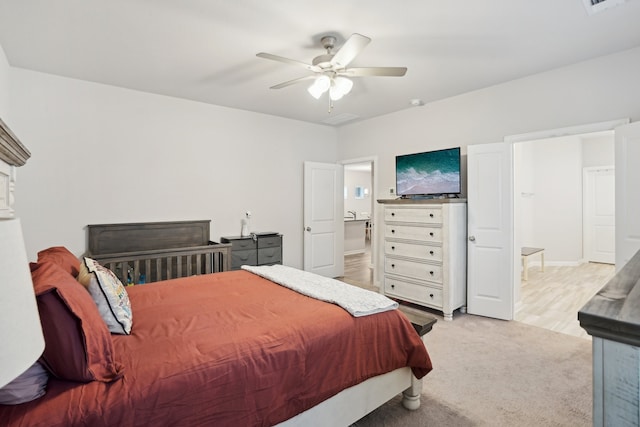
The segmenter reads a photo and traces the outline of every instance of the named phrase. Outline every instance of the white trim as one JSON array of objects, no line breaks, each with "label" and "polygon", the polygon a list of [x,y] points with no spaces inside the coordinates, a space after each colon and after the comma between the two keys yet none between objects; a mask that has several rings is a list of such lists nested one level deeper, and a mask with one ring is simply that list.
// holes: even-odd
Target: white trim
[{"label": "white trim", "polygon": [[545,139],[557,137],[575,135],[589,133],[612,130],[619,126],[630,123],[630,118],[623,118],[625,119],[620,119],[602,122],[552,129],[520,134],[510,135],[504,137],[504,142],[510,143],[527,142],[540,139]]}]

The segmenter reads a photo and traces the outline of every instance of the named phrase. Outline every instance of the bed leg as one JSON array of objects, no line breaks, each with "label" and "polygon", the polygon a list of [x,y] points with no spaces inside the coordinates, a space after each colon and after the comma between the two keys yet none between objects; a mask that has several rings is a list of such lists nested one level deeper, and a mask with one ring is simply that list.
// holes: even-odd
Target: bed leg
[{"label": "bed leg", "polygon": [[411,377],[412,379],[410,387],[403,391],[403,395],[402,404],[406,409],[411,410],[417,410],[420,406],[421,402],[420,400],[422,388],[422,379],[418,379],[412,375]]}]

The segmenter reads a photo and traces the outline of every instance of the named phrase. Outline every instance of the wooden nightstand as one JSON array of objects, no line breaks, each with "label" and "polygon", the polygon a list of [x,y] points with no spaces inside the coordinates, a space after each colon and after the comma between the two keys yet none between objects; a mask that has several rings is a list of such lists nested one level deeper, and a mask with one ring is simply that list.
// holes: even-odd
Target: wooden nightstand
[{"label": "wooden nightstand", "polygon": [[253,233],[248,236],[231,236],[221,237],[221,243],[232,243],[231,256],[231,270],[238,270],[243,265],[265,265],[282,264],[282,234],[275,233]]}]

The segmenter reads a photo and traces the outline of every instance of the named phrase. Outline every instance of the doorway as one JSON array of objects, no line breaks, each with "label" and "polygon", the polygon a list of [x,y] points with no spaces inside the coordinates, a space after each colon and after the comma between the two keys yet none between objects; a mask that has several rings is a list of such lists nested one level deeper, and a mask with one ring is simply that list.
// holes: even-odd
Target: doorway
[{"label": "doorway", "polygon": [[640,126],[629,125],[629,118],[597,123],[508,136],[500,143],[472,145],[467,146],[468,224],[468,238],[467,307],[470,314],[513,320],[517,294],[520,290],[521,263],[519,227],[514,227],[515,207],[514,194],[513,153],[514,144],[521,142],[610,130],[615,130],[616,158],[623,160],[616,168],[616,176],[625,177],[616,183],[616,265],[624,265],[617,260],[623,255],[627,260],[640,245],[635,237],[638,233],[631,234],[629,224],[633,224],[621,214],[629,210],[626,205],[637,203],[637,196],[626,183],[631,182],[628,177],[636,171],[629,162],[617,152],[623,150],[637,152],[640,145]]},{"label": "doorway", "polygon": [[376,157],[342,161],[344,172],[344,249],[345,281],[365,287],[375,287],[374,280],[375,241],[374,236],[375,208],[375,195],[376,181],[375,167]]},{"label": "doorway", "polygon": [[[522,271],[514,290],[515,305],[514,318],[518,321],[562,333],[587,338],[587,334],[579,325],[575,313],[614,275],[615,227],[615,190],[612,166],[615,162],[613,130],[603,131],[518,142],[513,145],[514,159],[514,249],[519,252],[521,247],[543,248],[544,252],[544,271],[541,257],[533,256],[526,275]],[[528,264],[519,262],[513,270],[520,272]],[[593,257],[594,248],[599,257]]]}]

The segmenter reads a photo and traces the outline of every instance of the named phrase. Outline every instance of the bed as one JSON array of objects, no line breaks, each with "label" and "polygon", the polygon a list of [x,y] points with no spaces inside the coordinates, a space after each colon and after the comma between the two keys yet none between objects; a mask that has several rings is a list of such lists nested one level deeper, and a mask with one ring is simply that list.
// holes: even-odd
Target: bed
[{"label": "bed", "polygon": [[[403,405],[410,410],[419,408],[423,377],[433,368],[421,336],[430,330],[433,321],[411,321],[397,309],[364,316],[353,316],[340,306],[311,298],[246,270],[228,272],[228,248],[207,241],[188,249],[180,247],[136,247],[139,241],[118,250],[93,248],[95,265],[79,259],[62,246],[40,250],[37,261],[29,265],[46,346],[36,365],[41,367],[38,378],[41,396],[20,404],[0,404],[0,424],[4,426],[303,426],[347,426],[398,394],[403,393]],[[118,271],[121,280],[127,280],[129,269],[135,278],[144,273],[146,284],[119,288],[132,316],[124,334],[115,334],[92,290],[79,283],[88,265],[97,266],[100,261]],[[30,155],[0,120],[0,156],[2,193],[11,195],[15,188],[15,167],[22,165]],[[6,206],[0,206],[0,217],[13,218],[13,197],[5,197]],[[100,266],[114,277],[119,282],[116,273]],[[153,240],[156,232],[145,234]]]},{"label": "bed", "polygon": [[[422,340],[409,320],[398,309],[355,318],[340,306],[310,298],[245,270],[199,275],[126,288],[134,318],[130,335],[110,334],[91,305],[91,297],[75,278],[77,267],[65,249],[59,247],[40,252],[38,262],[30,265],[46,340],[44,359],[52,372],[45,395],[31,402],[12,406],[0,405],[0,421],[7,426],[181,426],[215,425],[220,426],[323,425],[348,425],[400,392],[405,392],[404,406],[415,409],[419,406],[421,378],[431,370],[431,362]],[[71,332],[79,333],[81,343],[69,344],[70,337],[56,338],[63,343],[52,343],[50,337]],[[84,358],[84,366],[68,367]]]}]

